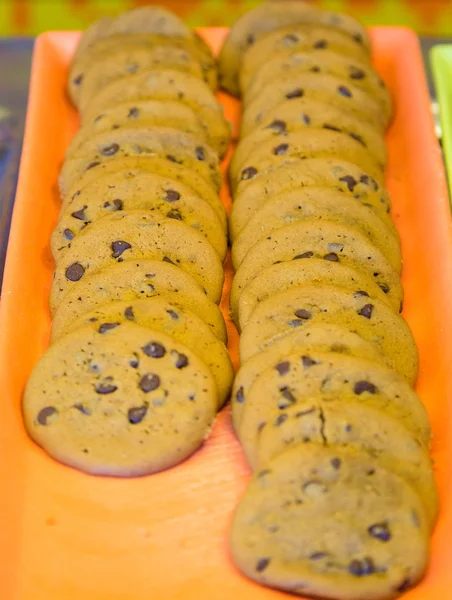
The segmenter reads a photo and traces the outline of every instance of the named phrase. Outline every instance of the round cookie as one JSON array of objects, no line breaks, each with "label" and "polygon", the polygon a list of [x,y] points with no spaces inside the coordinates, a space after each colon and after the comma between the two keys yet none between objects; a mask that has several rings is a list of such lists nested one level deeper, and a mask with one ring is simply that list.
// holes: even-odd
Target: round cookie
[{"label": "round cookie", "polygon": [[355,448],[358,452],[364,449],[389,470],[392,470],[409,483],[422,500],[429,523],[433,529],[438,511],[438,496],[431,461],[423,443],[395,418],[378,409],[341,394],[337,400],[325,401],[321,395],[305,398],[298,404],[289,408],[273,422],[269,422],[261,429],[257,445],[248,458],[250,465],[255,469],[263,468],[272,458],[294,446],[305,443],[313,443],[329,446],[345,446]]},{"label": "round cookie", "polygon": [[349,16],[322,10],[307,4],[296,1],[286,1],[282,3],[272,2],[265,2],[253,10],[247,12],[233,24],[222,47],[219,58],[220,85],[228,92],[236,96],[240,95],[239,74],[249,49],[260,39],[274,31],[292,25],[303,25],[313,27],[322,26],[342,32],[369,51],[370,43],[367,32],[356,20]]},{"label": "round cookie", "polygon": [[[85,314],[75,321],[65,330],[64,334],[89,325],[96,328],[103,323],[111,324],[122,323],[126,321],[131,321],[140,326],[155,331],[161,332],[187,347],[209,367],[218,388],[218,409],[228,400],[233,378],[233,370],[226,346],[218,338],[201,318],[183,306],[169,301],[165,295],[150,298],[130,301],[109,302]],[[57,338],[52,335],[52,343]]]},{"label": "round cookie", "polygon": [[248,135],[239,141],[231,161],[231,167],[243,162],[253,150],[271,138],[282,143],[286,134],[295,131],[304,130],[308,127],[326,129],[345,133],[357,141],[372,154],[382,170],[387,164],[387,152],[383,136],[379,133],[369,124],[355,116],[351,116],[344,110],[327,103],[302,97],[297,99],[285,101],[266,112],[266,116],[262,123]]},{"label": "round cookie", "polygon": [[312,73],[298,73],[300,74],[287,75],[283,74],[277,77],[269,84],[264,87],[251,103],[246,105],[242,116],[240,135],[244,137],[261,124],[266,118],[267,112],[286,100],[306,97],[316,101],[326,102],[370,124],[381,135],[388,124],[388,120],[377,101],[369,93],[341,78],[333,75]]},{"label": "round cookie", "polygon": [[239,184],[229,217],[229,232],[231,240],[234,241],[248,221],[261,205],[274,195],[304,187],[321,187],[336,188],[349,195],[371,205],[379,216],[395,231],[395,227],[389,215],[391,203],[389,193],[366,173],[351,163],[338,159],[307,159],[302,162],[290,160],[276,168],[269,169],[251,181],[242,190]]},{"label": "round cookie", "polygon": [[415,341],[408,325],[401,316],[396,314],[385,304],[361,291],[354,293],[332,285],[311,284],[292,288],[273,295],[260,303],[253,312],[240,338],[240,357],[243,362],[280,337],[297,327],[301,327],[308,322],[319,323],[330,323],[343,326],[371,342],[386,359],[386,364],[412,384],[416,381],[418,366],[418,353]]},{"label": "round cookie", "polygon": [[217,154],[205,143],[194,136],[168,127],[151,127],[142,129],[132,128],[105,132],[87,140],[70,158],[66,159],[61,170],[59,178],[60,189],[63,195],[78,181],[85,171],[98,167],[100,163],[127,157],[142,156],[157,156],[168,161],[182,164],[203,178],[218,192],[221,188],[222,178]]},{"label": "round cookie", "polygon": [[313,48],[308,51],[277,55],[269,61],[264,63],[254,72],[247,73],[245,69],[241,71],[242,87],[245,91],[246,103],[252,102],[265,86],[281,74],[288,75],[293,75],[304,72],[325,73],[337,76],[366,91],[373,97],[377,99],[383,112],[389,121],[392,111],[390,94],[377,73],[369,63],[350,58],[324,48]]},{"label": "round cookie", "polygon": [[84,187],[72,201],[66,204],[51,238],[51,247],[54,258],[57,262],[71,244],[77,235],[93,222],[113,212],[125,210],[147,210],[159,216],[180,220],[206,237],[223,261],[227,250],[226,234],[222,223],[214,208],[189,188],[176,181],[157,175],[138,170],[122,171],[99,178]]},{"label": "round cookie", "polygon": [[82,116],[82,124],[90,122],[105,109],[125,102],[152,99],[163,101],[178,101],[194,110],[206,128],[209,144],[220,156],[224,155],[228,147],[230,136],[230,126],[223,115],[223,108],[218,102],[214,94],[206,83],[191,75],[179,71],[169,70],[158,70],[134,75],[128,77],[128,85],[124,86],[121,81],[114,81],[103,89],[93,98],[88,110]]},{"label": "round cookie", "polygon": [[286,261],[266,267],[257,273],[242,290],[238,303],[231,304],[231,313],[239,329],[243,329],[247,324],[253,312],[260,303],[274,294],[296,287],[319,284],[334,285],[354,293],[365,292],[369,297],[376,298],[391,308],[391,303],[387,296],[377,284],[365,274],[351,267],[335,262],[314,258],[307,260]]},{"label": "round cookie", "polygon": [[371,243],[378,248],[391,264],[394,270],[400,274],[402,267],[402,258],[399,239],[395,236],[392,230],[378,217],[373,209],[360,201],[333,188],[308,187],[298,189],[273,196],[261,206],[244,227],[232,246],[232,259],[235,270],[237,269],[253,246],[260,240],[265,238],[275,230],[295,222],[306,220],[324,220],[333,221],[347,227],[354,227],[367,237]]},{"label": "round cookie", "polygon": [[313,352],[334,352],[346,356],[352,356],[382,365],[386,364],[384,358],[373,345],[356,334],[341,326],[325,323],[307,323],[304,327],[295,329],[264,348],[241,365],[236,375],[231,397],[232,421],[235,430],[238,431],[249,391],[254,382],[266,369],[280,364],[279,369],[284,373],[286,366],[285,357],[295,352],[306,354]]},{"label": "round cookie", "polygon": [[52,323],[52,338],[56,339],[69,329],[72,323],[88,313],[110,302],[121,301],[133,302],[139,299],[163,296],[170,302],[189,310],[202,319],[222,342],[226,342],[227,338],[226,328],[223,316],[219,307],[207,297],[202,289],[193,277],[178,267],[167,262],[152,260],[138,260],[118,263],[82,278],[77,286],[73,286],[63,298],[54,316]]},{"label": "round cookie", "polygon": [[308,128],[303,130],[287,133],[284,138],[275,140],[271,138],[262,142],[252,150],[245,160],[236,162],[228,171],[233,193],[240,181],[242,191],[246,186],[247,182],[258,176],[268,168],[276,168],[288,159],[305,160],[311,158],[324,158],[329,159],[340,158],[356,165],[365,171],[381,185],[384,184],[384,173],[371,153],[358,142],[346,134],[325,129],[314,129]]},{"label": "round cookie", "polygon": [[277,456],[265,468],[254,475],[234,514],[230,536],[230,546],[234,563],[245,575],[259,583],[303,596],[327,598],[337,600],[380,600],[393,597],[415,584],[426,570],[429,552],[429,527],[420,498],[408,483],[391,469],[387,469],[368,453],[351,448],[327,447],[306,443]]},{"label": "round cookie", "polygon": [[164,334],[146,329],[130,323],[126,323],[107,328],[82,328],[63,338],[47,350],[35,367],[27,384],[23,400],[23,411],[26,428],[32,439],[51,456],[62,463],[92,474],[126,477],[144,475],[170,468],[187,458],[201,445],[211,429],[216,413],[216,386],[209,369],[192,351]]},{"label": "round cookie", "polygon": [[224,275],[221,261],[209,242],[200,234],[184,224],[172,219],[157,219],[148,211],[122,211],[104,217],[95,222],[76,237],[57,265],[50,295],[50,306],[53,313],[68,290],[89,274],[119,262],[146,259],[160,260],[174,264],[194,277],[204,290],[208,298],[218,303],[221,297]]},{"label": "round cookie", "polygon": [[[153,174],[167,178],[180,184],[197,194],[214,208],[222,223],[226,227],[226,214],[225,209],[216,192],[209,183],[186,166],[154,156],[133,156],[135,157],[115,158],[108,161],[99,162],[96,166],[84,172],[79,179],[62,197],[62,213],[87,189],[96,189],[96,185],[102,186],[105,181],[117,173],[124,171],[131,173],[140,171]],[[94,188],[90,187],[95,183]]]},{"label": "round cookie", "polygon": [[113,52],[96,57],[96,61],[85,72],[79,103],[80,112],[86,111],[92,98],[104,87],[113,81],[120,79],[127,85],[127,79],[131,74],[146,72],[155,69],[171,69],[189,73],[205,81],[215,92],[217,85],[216,71],[212,69],[204,73],[198,60],[188,49],[173,47],[169,45],[158,45],[151,47],[146,47],[132,39],[129,43],[123,44]]},{"label": "round cookie", "polygon": [[246,255],[235,275],[231,288],[230,303],[236,310],[241,292],[252,278],[256,276],[262,269],[278,262],[316,258],[343,264],[362,272],[375,282],[385,292],[394,310],[398,312],[402,309],[403,289],[398,275],[384,255],[361,233],[357,229],[326,220],[316,220],[312,219],[293,223],[272,231],[268,236],[256,243]]},{"label": "round cookie", "polygon": [[191,108],[178,102],[173,101],[166,102],[154,100],[145,100],[136,102],[129,102],[108,108],[98,115],[90,122],[86,123],[84,127],[80,128],[73,138],[66,152],[66,159],[75,154],[78,148],[91,138],[101,133],[116,130],[121,127],[128,128],[170,127],[194,135],[204,142],[207,142],[207,135],[198,117]]},{"label": "round cookie", "polygon": [[420,442],[422,450],[427,451],[431,436],[431,432],[427,413],[421,401],[414,391],[393,370],[376,363],[349,356],[342,356],[338,353],[304,352],[300,350],[283,357],[282,361],[261,371],[248,390],[242,409],[242,416],[238,429],[238,436],[248,457],[257,448],[261,434],[268,424],[273,423],[279,416],[281,423],[285,421],[286,410],[294,405],[303,410],[315,405],[314,398],[321,398],[323,405],[334,405],[351,400],[370,406],[394,418],[405,427]]}]

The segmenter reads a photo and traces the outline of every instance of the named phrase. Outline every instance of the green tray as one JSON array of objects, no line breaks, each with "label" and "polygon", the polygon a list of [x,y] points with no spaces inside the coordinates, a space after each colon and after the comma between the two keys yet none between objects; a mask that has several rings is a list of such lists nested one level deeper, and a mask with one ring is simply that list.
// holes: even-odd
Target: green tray
[{"label": "green tray", "polygon": [[452,200],[452,44],[435,45],[430,52],[430,59],[433,77],[439,105],[439,112],[442,134],[442,145],[448,181],[449,191],[449,196]]}]

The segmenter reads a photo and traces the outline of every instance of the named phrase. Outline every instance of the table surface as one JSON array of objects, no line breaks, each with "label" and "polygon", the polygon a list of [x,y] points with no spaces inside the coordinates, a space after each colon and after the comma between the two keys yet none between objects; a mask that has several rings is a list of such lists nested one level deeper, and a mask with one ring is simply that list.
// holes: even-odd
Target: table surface
[{"label": "table surface", "polygon": [[[30,71],[34,39],[30,38],[0,38],[0,284],[3,277],[4,263],[16,188],[27,106]],[[434,106],[436,101],[436,96],[428,59],[428,53],[432,46],[437,44],[452,43],[452,38],[430,37],[420,37],[430,94]]]}]

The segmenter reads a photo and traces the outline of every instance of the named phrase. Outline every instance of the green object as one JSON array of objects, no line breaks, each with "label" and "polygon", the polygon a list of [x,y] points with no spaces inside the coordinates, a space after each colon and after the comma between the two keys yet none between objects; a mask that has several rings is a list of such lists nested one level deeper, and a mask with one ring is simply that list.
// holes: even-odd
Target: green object
[{"label": "green object", "polygon": [[439,114],[442,144],[449,189],[449,196],[452,200],[452,44],[435,45],[430,52],[430,59],[435,87],[439,105]]}]

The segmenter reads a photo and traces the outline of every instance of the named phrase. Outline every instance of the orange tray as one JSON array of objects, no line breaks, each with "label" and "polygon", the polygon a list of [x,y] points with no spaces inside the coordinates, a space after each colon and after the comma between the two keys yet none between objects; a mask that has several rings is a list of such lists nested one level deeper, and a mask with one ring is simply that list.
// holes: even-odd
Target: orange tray
[{"label": "orange tray", "polygon": [[[261,587],[241,576],[229,560],[227,538],[232,511],[245,487],[249,473],[231,428],[228,407],[219,416],[210,439],[191,459],[169,471],[146,477],[126,480],[92,477],[54,462],[28,439],[21,419],[21,394],[31,369],[48,344],[50,320],[47,302],[54,266],[49,247],[50,234],[56,222],[59,205],[56,183],[64,153],[78,125],[78,117],[64,94],[68,64],[79,34],[59,32],[43,34],[36,43],[32,74],[30,100],[18,189],[11,230],[0,310],[0,594],[1,600],[258,600],[283,598],[287,595]],[[439,147],[435,138],[421,56],[415,34],[402,28],[377,28],[372,30],[376,66],[392,90],[396,106],[395,120],[387,138],[389,150],[388,186],[393,198],[394,218],[401,235],[405,263],[403,277],[406,294],[404,314],[413,330],[420,350],[420,374],[417,388],[429,412],[434,433],[433,455],[442,508],[433,540],[430,570],[422,583],[405,596],[412,600],[445,600],[452,597],[452,489],[452,421],[449,413],[452,400],[452,235],[445,177]],[[208,29],[201,32],[217,50],[227,32],[223,29]],[[239,104],[221,95],[228,117],[237,122]],[[237,361],[237,333],[229,322],[231,354]]]}]

